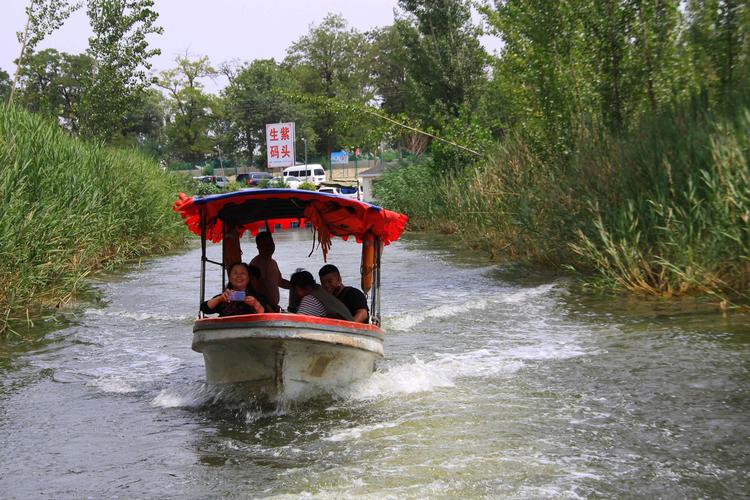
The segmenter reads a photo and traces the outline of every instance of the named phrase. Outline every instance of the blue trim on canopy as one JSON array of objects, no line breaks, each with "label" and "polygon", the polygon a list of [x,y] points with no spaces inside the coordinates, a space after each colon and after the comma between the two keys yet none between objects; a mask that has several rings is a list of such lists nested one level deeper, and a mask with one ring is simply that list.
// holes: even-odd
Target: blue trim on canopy
[{"label": "blue trim on canopy", "polygon": [[338,201],[345,201],[346,204],[360,204],[378,211],[382,210],[382,207],[362,201],[348,198],[343,198],[338,195],[329,193],[323,193],[315,191],[304,190],[284,188],[256,189],[250,188],[246,188],[239,191],[234,192],[200,196],[193,196],[193,203],[196,205],[204,205],[214,201],[238,197],[239,198],[246,198],[263,197],[263,195],[273,195],[280,194],[289,196],[282,196],[279,198],[292,198],[294,194],[299,194],[310,195],[314,198],[319,198],[332,199]]}]

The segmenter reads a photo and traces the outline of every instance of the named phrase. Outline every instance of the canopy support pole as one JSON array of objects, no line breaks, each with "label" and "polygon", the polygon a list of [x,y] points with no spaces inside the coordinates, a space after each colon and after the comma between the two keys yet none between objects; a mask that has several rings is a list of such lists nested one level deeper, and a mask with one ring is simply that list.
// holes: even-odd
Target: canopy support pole
[{"label": "canopy support pole", "polygon": [[201,258],[200,297],[200,305],[205,301],[205,279],[206,263],[207,259],[206,254],[206,234],[207,228],[205,211],[201,210],[200,213],[201,245],[201,250],[202,254]]},{"label": "canopy support pole", "polygon": [[372,323],[377,326],[381,326],[380,307],[380,277],[381,255],[382,246],[380,238],[376,237],[373,242],[375,254],[375,259],[373,271],[373,281],[372,298],[371,311]]}]

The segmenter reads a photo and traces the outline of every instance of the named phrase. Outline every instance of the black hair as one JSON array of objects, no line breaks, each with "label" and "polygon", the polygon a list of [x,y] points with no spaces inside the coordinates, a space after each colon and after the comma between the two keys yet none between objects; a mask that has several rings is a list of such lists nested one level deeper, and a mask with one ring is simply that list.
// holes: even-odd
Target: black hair
[{"label": "black hair", "polygon": [[255,240],[256,244],[260,241],[264,240],[265,239],[269,239],[273,242],[273,237],[271,232],[267,231],[260,231],[256,236]]},{"label": "black hair", "polygon": [[313,276],[309,271],[304,270],[293,273],[290,278],[290,283],[292,287],[308,288],[314,286],[316,283]]},{"label": "black hair", "polygon": [[338,268],[334,265],[330,264],[325,264],[327,265],[322,266],[319,271],[318,274],[321,278],[326,275],[335,272],[340,278],[340,273]]},{"label": "black hair", "polygon": [[245,267],[245,268],[248,272],[250,275],[250,270],[248,269],[248,265],[240,261],[230,264],[227,268],[227,275],[231,274],[232,269],[237,265],[241,265]]}]

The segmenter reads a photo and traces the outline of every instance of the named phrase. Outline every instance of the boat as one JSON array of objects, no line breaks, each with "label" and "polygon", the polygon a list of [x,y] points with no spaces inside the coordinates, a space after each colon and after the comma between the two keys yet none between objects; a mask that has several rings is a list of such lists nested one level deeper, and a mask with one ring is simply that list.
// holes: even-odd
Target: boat
[{"label": "boat", "polygon": [[[203,354],[207,382],[211,384],[241,384],[257,394],[274,400],[299,399],[344,387],[372,375],[377,359],[384,357],[384,332],[381,327],[380,304],[381,255],[384,247],[400,237],[407,221],[407,216],[364,202],[320,192],[289,189],[245,189],[232,193],[191,197],[181,193],[173,208],[184,220],[189,230],[201,238],[200,304],[206,299],[206,273],[208,265],[216,266],[222,277],[222,285],[226,284],[226,266],[241,260],[240,240],[244,234],[309,227],[314,241],[322,251],[324,262],[335,236],[344,239],[355,238],[362,246],[361,287],[370,304],[370,321],[364,323],[281,312],[205,318],[201,312],[194,323],[192,349]],[[222,261],[212,261],[207,256],[207,242],[222,243]]]}]

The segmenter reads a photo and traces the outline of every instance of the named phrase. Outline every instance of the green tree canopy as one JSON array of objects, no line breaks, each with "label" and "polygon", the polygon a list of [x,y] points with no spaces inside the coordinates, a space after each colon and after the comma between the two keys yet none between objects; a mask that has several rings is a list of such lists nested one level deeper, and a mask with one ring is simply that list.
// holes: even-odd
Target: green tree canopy
[{"label": "green tree canopy", "polygon": [[[341,16],[328,14],[319,26],[313,26],[309,34],[302,37],[289,48],[284,64],[291,72],[305,94],[337,99],[344,103],[352,102],[365,103],[373,97],[373,88],[368,77],[368,71],[365,63],[368,50],[367,40],[364,34],[349,28],[347,23]],[[356,122],[351,115],[326,107],[316,107],[311,124],[318,141],[316,149],[328,155],[335,148],[358,141],[352,136],[357,134],[352,125]]]},{"label": "green tree canopy", "polygon": [[187,57],[180,57],[176,59],[177,66],[173,69],[162,72],[158,80],[158,85],[165,89],[169,95],[170,111],[170,119],[166,129],[169,153],[171,157],[189,162],[197,162],[202,160],[212,151],[213,143],[208,134],[211,122],[210,112],[211,102],[211,97],[204,92],[200,78],[216,75],[216,70],[210,65],[208,57],[204,56],[192,61]]},{"label": "green tree canopy", "polygon": [[289,69],[276,63],[272,58],[254,61],[236,74],[223,93],[225,104],[227,125],[226,130],[237,149],[251,163],[257,150],[260,154],[261,160],[265,158],[265,124],[286,121],[296,121],[297,137],[305,137],[313,143],[314,133],[305,129],[306,113],[302,106],[291,101],[288,95],[301,92],[300,88]]},{"label": "green tree canopy", "polygon": [[146,72],[151,66],[148,59],[160,53],[159,49],[150,49],[146,39],[149,34],[161,34],[163,29],[155,25],[158,15],[153,8],[154,0],[88,0],[87,11],[94,34],[89,40],[88,52],[96,62],[95,71],[82,101],[82,130],[85,135],[106,140],[122,133],[128,109],[136,105],[140,94],[151,82]]},{"label": "green tree canopy", "polygon": [[400,0],[399,5],[403,10],[403,19],[395,24],[406,51],[407,60],[406,69],[410,77],[418,87],[419,103],[423,120],[437,127],[441,120],[435,117],[458,117],[464,107],[474,110],[478,101],[479,92],[486,78],[488,57],[479,41],[480,30],[471,21],[470,1],[462,0]]}]

